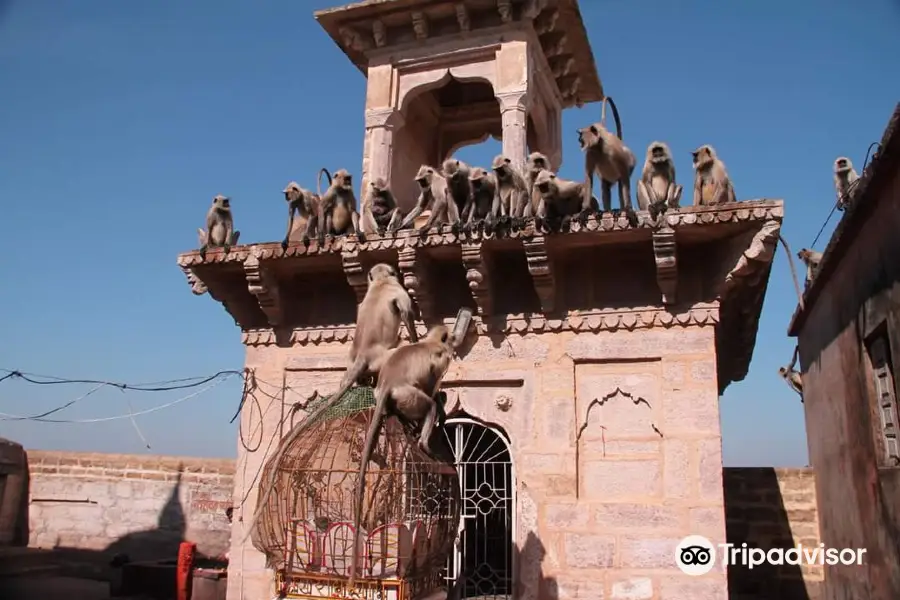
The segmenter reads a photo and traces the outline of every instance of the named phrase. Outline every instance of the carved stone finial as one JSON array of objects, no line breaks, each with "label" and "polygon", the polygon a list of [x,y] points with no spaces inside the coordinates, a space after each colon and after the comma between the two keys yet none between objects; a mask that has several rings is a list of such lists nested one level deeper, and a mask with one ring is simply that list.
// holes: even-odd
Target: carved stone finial
[{"label": "carved stone finial", "polygon": [[478,314],[483,318],[493,314],[493,308],[490,290],[490,274],[488,266],[484,258],[482,246],[480,243],[462,243],[461,252],[463,265],[466,270],[466,279],[478,309]]},{"label": "carved stone finial", "polygon": [[355,51],[362,52],[367,50],[371,47],[369,43],[360,32],[350,27],[342,27],[338,30],[343,42],[346,47]]},{"label": "carved stone finial", "polygon": [[555,306],[555,297],[556,287],[553,266],[549,258],[543,236],[536,236],[529,240],[523,240],[523,244],[528,268],[533,280],[533,284],[540,300],[542,310],[545,314],[554,312]]},{"label": "carved stone finial", "polygon": [[507,23],[511,22],[513,17],[512,12],[512,4],[511,0],[497,0],[497,7],[503,23]]},{"label": "carved stone finial", "polygon": [[358,251],[352,252],[345,252],[341,254],[342,265],[345,275],[356,296],[357,304],[361,303],[366,293],[368,286],[367,275],[359,259]]},{"label": "carved stone finial", "polygon": [[457,21],[462,32],[470,32],[471,24],[466,4],[461,2],[455,5]]},{"label": "carved stone finial", "polygon": [[575,60],[573,56],[569,55],[563,55],[549,59],[549,65],[555,78],[561,78],[570,75],[575,66]]},{"label": "carved stone finial", "polygon": [[668,305],[674,304],[677,300],[677,281],[678,277],[677,266],[675,231],[669,226],[665,216],[660,216],[661,226],[653,232],[652,239],[657,275],[657,282],[662,294],[662,303]]},{"label": "carved stone finial", "polygon": [[386,27],[382,20],[375,20],[372,24],[372,31],[376,47],[380,48],[385,46],[387,41],[387,36]]},{"label": "carved stone finial", "polygon": [[432,324],[434,320],[434,299],[431,292],[430,273],[434,270],[428,257],[422,252],[413,247],[405,247],[398,252],[398,264],[399,270],[403,277],[403,284],[418,307],[421,319],[428,325]]},{"label": "carved stone finial", "polygon": [[243,264],[249,292],[256,296],[260,308],[266,316],[269,324],[274,327],[280,326],[283,322],[284,315],[281,294],[276,279],[270,271],[261,265],[257,252],[252,250]]},{"label": "carved stone finial", "polygon": [[415,11],[411,13],[414,32],[417,39],[419,40],[423,40],[427,39],[429,34],[428,29],[428,21],[426,15],[420,11]]},{"label": "carved stone finial", "polygon": [[534,27],[539,36],[555,30],[558,20],[559,12],[556,8],[540,14],[538,18],[534,20]]}]

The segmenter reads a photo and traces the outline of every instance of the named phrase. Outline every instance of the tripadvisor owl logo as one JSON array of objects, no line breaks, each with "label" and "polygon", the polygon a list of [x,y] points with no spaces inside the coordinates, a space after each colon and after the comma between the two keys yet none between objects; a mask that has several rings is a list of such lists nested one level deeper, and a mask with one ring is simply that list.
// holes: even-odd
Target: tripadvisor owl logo
[{"label": "tripadvisor owl logo", "polygon": [[697,535],[692,535],[683,539],[675,549],[675,563],[684,574],[695,576],[704,575],[712,570],[715,565],[716,553],[716,548],[707,538]]}]

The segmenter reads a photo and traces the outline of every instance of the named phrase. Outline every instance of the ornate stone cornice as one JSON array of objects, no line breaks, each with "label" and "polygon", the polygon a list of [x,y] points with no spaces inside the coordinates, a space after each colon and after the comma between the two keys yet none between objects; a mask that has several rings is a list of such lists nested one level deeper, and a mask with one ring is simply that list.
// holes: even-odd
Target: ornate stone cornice
[{"label": "ornate stone cornice", "polygon": [[[395,236],[370,234],[363,244],[352,237],[327,238],[322,248],[314,239],[307,248],[301,242],[291,242],[285,252],[279,242],[256,244],[261,259],[268,259],[335,254],[350,251],[371,251],[423,247],[435,247],[492,240],[495,236],[474,232],[469,238],[464,234],[454,235],[446,225],[440,232],[422,236],[410,231],[400,231]],[[712,226],[725,223],[739,223],[775,220],[780,222],[783,217],[783,207],[782,200],[766,200],[745,201],[711,207],[671,209],[659,218],[664,219],[667,226],[674,228],[693,226]],[[657,223],[645,213],[638,213],[638,227],[632,227],[625,216],[606,213],[599,217],[591,216],[584,227],[573,221],[571,225],[571,232],[563,235],[603,235],[607,232],[621,232],[638,229],[657,230]],[[180,254],[177,259],[179,266],[189,268],[197,265],[233,262],[243,262],[248,258],[250,245],[232,247],[227,255],[221,248],[209,248],[205,259],[195,250]],[[505,238],[527,240],[536,238],[532,224],[528,224],[524,229],[508,233]]]},{"label": "ornate stone cornice", "polygon": [[[514,314],[483,319],[478,316],[473,317],[473,325],[479,334],[490,332],[502,332],[507,334],[554,333],[566,331],[578,333],[597,333],[603,331],[630,331],[639,329],[708,326],[716,326],[719,322],[719,308],[717,303],[699,304],[678,311],[655,307],[643,307],[625,310],[609,310],[572,312],[556,320],[539,314]],[[289,342],[296,344],[346,343],[352,340],[355,327],[352,323],[325,327],[294,329]],[[246,330],[242,334],[242,342],[249,346],[276,345],[276,335],[271,329]],[[427,326],[417,323],[417,332],[421,337],[427,333]],[[445,324],[452,325],[454,319],[444,319]],[[401,336],[406,340],[406,334],[404,329]]]}]

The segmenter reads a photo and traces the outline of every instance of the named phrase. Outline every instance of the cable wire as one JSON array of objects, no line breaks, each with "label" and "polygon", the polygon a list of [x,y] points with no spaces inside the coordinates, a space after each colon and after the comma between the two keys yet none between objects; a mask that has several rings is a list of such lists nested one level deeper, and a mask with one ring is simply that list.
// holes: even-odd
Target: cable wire
[{"label": "cable wire", "polygon": [[[100,380],[86,379],[70,379],[24,372],[18,370],[0,369],[8,374],[0,378],[0,382],[12,378],[18,378],[33,384],[42,385],[75,384],[100,384],[124,390],[155,392],[168,391],[197,387],[213,380],[222,375],[241,375],[241,371],[231,370],[223,370],[209,376],[202,376],[185,378],[154,382],[132,384]],[[162,384],[179,384],[177,385],[160,385]],[[41,382],[38,378],[46,380]],[[193,383],[183,383],[189,381]]]}]

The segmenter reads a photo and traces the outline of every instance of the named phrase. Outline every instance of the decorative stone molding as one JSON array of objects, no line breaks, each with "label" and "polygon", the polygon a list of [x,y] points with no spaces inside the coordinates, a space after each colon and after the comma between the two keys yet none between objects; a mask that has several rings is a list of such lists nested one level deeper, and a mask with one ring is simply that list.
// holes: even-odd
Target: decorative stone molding
[{"label": "decorative stone molding", "polygon": [[206,285],[196,274],[195,270],[187,267],[181,267],[188,281],[191,286],[191,290],[194,295],[202,295],[207,293],[208,289]]},{"label": "decorative stone molding", "polygon": [[429,35],[427,17],[424,12],[418,11],[413,11],[411,15],[414,33],[417,40],[423,41],[427,39]]},{"label": "decorative stone molding", "polygon": [[270,270],[260,264],[258,252],[252,251],[243,264],[249,292],[256,297],[260,308],[263,312],[271,326],[276,327],[281,325],[284,319],[282,296],[276,279],[272,274]]},{"label": "decorative stone molding", "polygon": [[522,8],[521,17],[524,20],[533,20],[547,7],[547,0],[525,0]]},{"label": "decorative stone molding", "polygon": [[780,233],[781,224],[777,221],[773,220],[765,222],[761,229],[755,233],[748,248],[741,253],[732,269],[727,274],[724,280],[723,293],[728,293],[743,279],[760,275],[760,267],[768,269],[773,259]]},{"label": "decorative stone molding", "polygon": [[355,51],[364,52],[370,49],[371,45],[370,41],[363,36],[359,31],[351,27],[342,27],[338,30],[345,46]]},{"label": "decorative stone molding", "polygon": [[574,57],[570,56],[560,56],[552,58],[548,62],[554,77],[558,79],[569,76],[575,65]]},{"label": "decorative stone molding", "polygon": [[359,259],[358,252],[345,252],[341,254],[342,267],[348,282],[355,293],[357,304],[361,303],[366,293],[368,287],[367,274],[362,265]]},{"label": "decorative stone molding", "polygon": [[566,33],[559,31],[552,31],[541,37],[541,40],[544,52],[548,59],[568,54],[572,54],[568,50],[567,45],[568,41],[568,37]]},{"label": "decorative stone molding", "polygon": [[678,276],[676,252],[676,239],[674,229],[664,221],[661,227],[652,233],[652,240],[658,285],[662,294],[662,303],[666,305],[674,304],[677,300],[677,282]]},{"label": "decorative stone molding", "polygon": [[430,275],[433,269],[427,256],[413,248],[408,247],[398,251],[398,265],[403,278],[403,284],[418,307],[421,320],[428,324],[432,323],[434,316],[434,300],[431,294]]},{"label": "decorative stone molding", "polygon": [[553,313],[555,306],[555,297],[556,287],[553,266],[548,255],[543,236],[536,236],[530,240],[523,241],[528,269],[532,277],[535,290],[539,298],[543,313]]},{"label": "decorative stone molding", "polygon": [[464,2],[458,2],[455,6],[457,22],[461,32],[468,33],[471,28],[471,23],[467,7]]},{"label": "decorative stone molding", "polygon": [[498,394],[495,398],[495,404],[499,411],[505,412],[509,411],[512,406],[513,400],[509,395],[503,394]]},{"label": "decorative stone molding", "polygon": [[[359,242],[352,236],[342,236],[333,238],[320,248],[314,240],[307,248],[299,242],[292,242],[284,252],[279,242],[262,243],[255,246],[260,259],[267,259],[322,255],[348,251],[369,251],[454,245],[464,240],[451,232],[446,225],[440,233],[436,232],[423,236],[407,231],[384,235],[370,234],[366,236],[366,242]],[[783,217],[783,206],[780,200],[761,199],[744,201],[712,207],[684,207],[670,210],[660,217],[670,227],[713,226],[724,223],[740,223],[762,221],[774,221],[779,223]],[[621,232],[637,229],[657,229],[658,225],[649,218],[641,218],[636,228],[630,225],[625,215],[620,214],[617,218],[611,213],[589,216],[585,227],[573,220],[570,235],[603,235],[607,232]],[[183,268],[201,265],[246,261],[250,246],[233,246],[227,255],[221,248],[209,248],[204,259],[196,249],[178,255],[178,265]],[[507,238],[526,241],[534,237],[533,227],[527,226],[524,230],[508,232]],[[474,231],[466,241],[477,242],[492,239]]]},{"label": "decorative stone molding", "polygon": [[535,30],[538,35],[544,35],[555,30],[558,22],[559,12],[557,9],[552,9],[542,13],[534,20],[533,25]]},{"label": "decorative stone molding", "polygon": [[503,91],[494,94],[499,103],[501,115],[509,111],[519,111],[523,113],[527,112],[530,106],[530,99],[528,91],[524,89],[519,90]]},{"label": "decorative stone molding", "polygon": [[511,0],[497,0],[497,9],[503,23],[510,23],[513,17],[512,10],[512,4]]},{"label": "decorative stone molding", "polygon": [[485,317],[493,314],[493,307],[490,289],[490,275],[489,268],[484,258],[482,247],[480,243],[464,243],[461,247],[462,262],[466,271],[466,279],[476,304],[480,316]]},{"label": "decorative stone molding", "polygon": [[[577,333],[593,333],[658,328],[716,326],[719,322],[719,309],[717,303],[695,305],[677,312],[657,307],[642,307],[626,310],[606,310],[586,312],[571,312],[563,318],[551,319],[536,314],[513,314],[482,319],[478,316],[473,317],[473,324],[481,334],[489,330],[503,333],[523,335],[569,331]],[[355,328],[353,324],[294,329],[289,342],[296,344],[315,344],[335,342],[344,343],[352,340]],[[275,345],[275,335],[271,329],[253,329],[242,332],[242,343],[252,346]],[[451,326],[454,319],[444,319],[445,324]],[[401,335],[406,336],[405,328]]]},{"label": "decorative stone molding", "polygon": [[385,46],[387,42],[387,31],[383,21],[377,19],[372,22],[372,32],[376,47],[381,48]]},{"label": "decorative stone molding", "polygon": [[395,108],[385,108],[381,109],[367,109],[365,113],[365,125],[366,129],[382,127],[394,129],[401,127],[404,123],[404,118],[401,112]]}]

